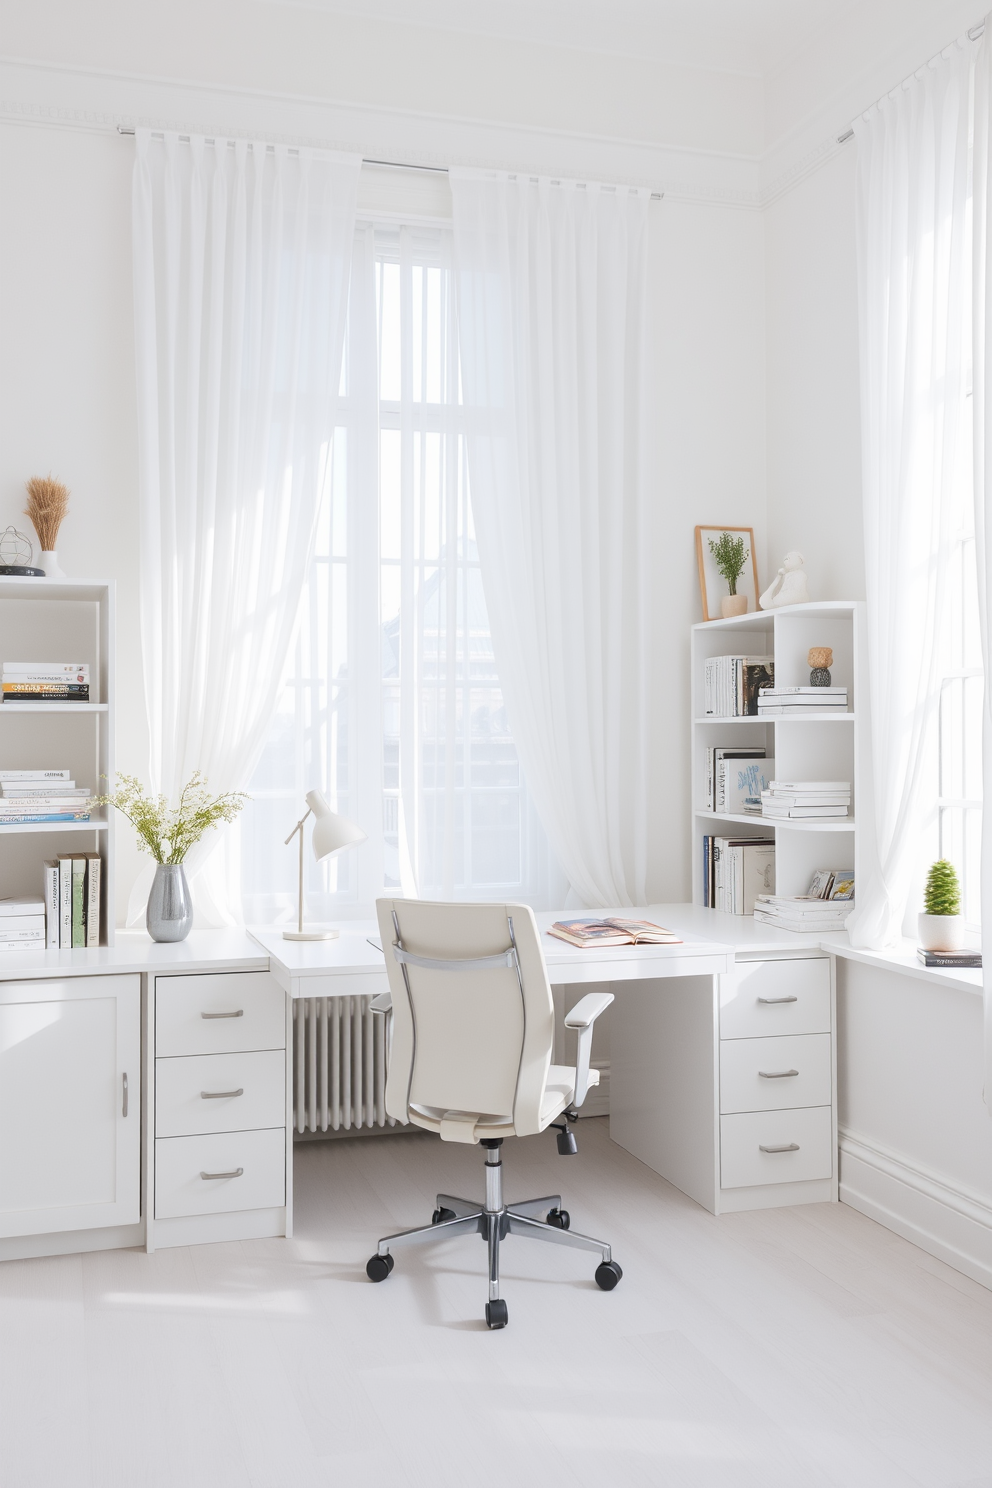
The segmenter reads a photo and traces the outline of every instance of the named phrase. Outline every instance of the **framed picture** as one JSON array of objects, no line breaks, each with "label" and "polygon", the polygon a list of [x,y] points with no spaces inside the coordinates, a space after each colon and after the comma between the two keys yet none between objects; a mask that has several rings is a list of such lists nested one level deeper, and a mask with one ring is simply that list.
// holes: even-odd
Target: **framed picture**
[{"label": "framed picture", "polygon": [[[729,526],[695,526],[695,540],[704,620],[708,621],[732,615],[757,612],[759,589],[756,567],[754,535],[753,529]],[[726,572],[733,573],[735,569],[733,593]],[[718,549],[714,554],[711,543]]]}]

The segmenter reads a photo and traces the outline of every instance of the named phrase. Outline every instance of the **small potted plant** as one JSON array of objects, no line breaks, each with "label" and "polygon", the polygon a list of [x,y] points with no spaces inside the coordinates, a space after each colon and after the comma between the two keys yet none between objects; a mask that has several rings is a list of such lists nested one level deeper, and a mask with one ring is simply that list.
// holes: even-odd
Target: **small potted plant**
[{"label": "small potted plant", "polygon": [[724,618],[745,614],[748,606],[747,596],[737,594],[737,582],[749,558],[749,551],[745,546],[743,537],[734,537],[731,533],[724,531],[717,540],[709,539],[709,548],[718,570],[727,583],[729,592],[721,601],[721,613]]},{"label": "small potted plant", "polygon": [[244,792],[232,792],[210,799],[206,789],[207,784],[198,770],[185,785],[175,808],[170,808],[164,796],[151,797],[136,778],[122,773],[113,792],[96,800],[93,804],[112,805],[130,820],[138,832],[139,848],[153,856],[157,865],[146,911],[146,927],[152,939],[158,942],[184,941],[192,926],[193,914],[189,890],[183,865],[186,855],[208,829],[223,821],[232,822],[248,799]]},{"label": "small potted plant", "polygon": [[956,951],[962,949],[964,942],[964,922],[960,910],[960,886],[953,864],[944,859],[934,862],[929,871],[924,892],[925,910],[918,918],[920,949],[934,951]]}]

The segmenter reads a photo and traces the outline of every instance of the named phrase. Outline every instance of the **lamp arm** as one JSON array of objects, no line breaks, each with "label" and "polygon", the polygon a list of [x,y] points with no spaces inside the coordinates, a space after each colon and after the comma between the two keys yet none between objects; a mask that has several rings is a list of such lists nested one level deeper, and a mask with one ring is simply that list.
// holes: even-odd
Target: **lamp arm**
[{"label": "lamp arm", "polygon": [[288,845],[297,832],[300,832],[302,837],[302,828],[307,818],[313,813],[309,806],[307,811],[294,827],[289,835],[284,841],[284,845]]}]

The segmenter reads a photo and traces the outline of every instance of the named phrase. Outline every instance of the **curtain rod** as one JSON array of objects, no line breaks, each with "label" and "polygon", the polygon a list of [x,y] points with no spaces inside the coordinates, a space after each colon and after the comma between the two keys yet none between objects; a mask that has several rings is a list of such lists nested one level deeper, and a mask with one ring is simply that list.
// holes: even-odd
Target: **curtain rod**
[{"label": "curtain rod", "polygon": [[[363,157],[362,164],[411,171],[449,174],[449,168],[431,165],[409,163]],[[136,133],[133,127],[117,125],[117,132],[123,136],[132,136]],[[649,200],[658,201],[663,199],[664,193],[658,192],[652,192]]]},{"label": "curtain rod", "polygon": [[[984,21],[967,31],[968,39],[974,42],[979,40],[984,34],[986,28]],[[895,92],[911,83],[922,69],[918,69],[894,88],[888,91],[890,93]],[[837,137],[837,144],[844,144],[854,136],[854,129],[853,125]],[[940,52],[923,66],[929,66],[931,61],[935,61],[944,54]],[[882,100],[877,100],[875,106]],[[889,96],[888,92],[883,98]]]}]

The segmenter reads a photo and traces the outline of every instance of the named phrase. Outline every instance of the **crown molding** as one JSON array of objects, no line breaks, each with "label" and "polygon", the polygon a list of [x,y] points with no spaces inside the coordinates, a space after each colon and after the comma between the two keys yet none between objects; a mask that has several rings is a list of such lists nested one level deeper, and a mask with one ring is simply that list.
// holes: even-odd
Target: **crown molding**
[{"label": "crown molding", "polygon": [[112,134],[121,126],[262,138],[271,142],[357,152],[368,157],[431,166],[461,165],[622,182],[650,187],[670,201],[761,211],[823,165],[839,151],[835,130],[822,117],[760,158],[725,152],[702,150],[445,115],[217,87],[146,76],[113,74],[0,60],[0,122]]}]

